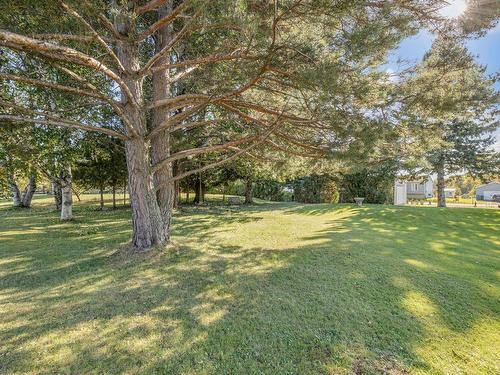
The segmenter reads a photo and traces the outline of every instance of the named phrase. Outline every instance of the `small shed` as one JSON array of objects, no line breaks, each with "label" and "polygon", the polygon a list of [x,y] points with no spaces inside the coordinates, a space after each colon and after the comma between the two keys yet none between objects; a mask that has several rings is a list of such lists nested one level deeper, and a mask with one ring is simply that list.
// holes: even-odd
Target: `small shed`
[{"label": "small shed", "polygon": [[401,181],[397,181],[395,182],[394,191],[394,204],[397,205],[406,205],[407,203],[407,186],[406,182]]},{"label": "small shed", "polygon": [[500,182],[491,182],[490,183],[479,186],[476,190],[476,199],[479,200],[489,201],[493,201],[500,198]]}]

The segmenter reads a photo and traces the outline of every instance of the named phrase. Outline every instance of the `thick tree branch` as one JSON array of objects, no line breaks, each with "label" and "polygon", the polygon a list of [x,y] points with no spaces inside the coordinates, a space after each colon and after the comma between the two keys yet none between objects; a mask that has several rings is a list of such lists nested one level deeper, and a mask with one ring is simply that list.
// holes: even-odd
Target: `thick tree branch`
[{"label": "thick tree branch", "polygon": [[175,76],[171,77],[168,78],[168,83],[171,84],[176,82],[182,79],[187,76],[193,71],[199,67],[200,66],[191,66],[193,67],[189,67],[182,71],[176,74]]},{"label": "thick tree branch", "polygon": [[90,42],[96,42],[95,38],[93,36],[87,35],[62,34],[33,34],[29,37],[40,40],[59,41],[73,41],[89,43]]},{"label": "thick tree branch", "polygon": [[[90,89],[90,90],[98,95],[104,95],[97,88],[97,87],[92,84],[82,77],[71,70],[59,64],[55,63],[54,62],[54,66],[62,71],[70,77],[81,84]],[[130,122],[127,116],[123,112],[122,105],[119,103],[112,99],[108,98],[112,102],[109,102],[113,107],[116,113],[121,119],[127,128],[130,134],[135,137],[138,135],[134,127]]]},{"label": "thick tree branch", "polygon": [[53,83],[36,79],[29,78],[10,74],[0,73],[0,80],[8,80],[21,82],[26,83],[30,85],[48,88],[67,92],[78,95],[87,96],[98,99],[102,102],[108,103],[112,105],[118,105],[120,104],[103,94],[97,93],[93,91],[84,90],[68,86]]},{"label": "thick tree branch", "polygon": [[135,99],[125,83],[116,73],[99,61],[94,58],[72,48],[56,45],[52,43],[31,38],[18,34],[9,32],[4,30],[0,30],[0,45],[13,49],[31,52],[38,53],[47,58],[54,60],[69,62],[88,67],[105,75],[116,82],[121,88],[128,100],[137,106]]},{"label": "thick tree branch", "polygon": [[181,61],[176,63],[169,63],[155,66],[150,69],[151,74],[152,73],[163,70],[168,69],[187,67],[198,67],[212,63],[224,61],[229,61],[241,59],[250,60],[257,60],[261,57],[257,56],[253,56],[246,53],[238,53],[239,49],[229,54],[222,55],[218,54],[214,54],[205,57],[194,59]]},{"label": "thick tree branch", "polygon": [[175,124],[180,122],[189,117],[195,114],[209,104],[207,100],[206,102],[196,106],[188,110],[179,113],[167,119],[161,123],[148,134],[146,138],[147,140],[151,140],[155,136],[165,129],[170,127]]},{"label": "thick tree branch", "polygon": [[121,72],[126,71],[115,53],[97,32],[80,14],[70,7],[63,1],[59,0],[60,3],[64,10],[71,15],[79,20],[89,31],[93,35],[96,40],[108,53],[113,59],[119,68]]},{"label": "thick tree branch", "polygon": [[[153,34],[161,28],[167,26],[180,16],[181,13],[185,10],[186,6],[187,6],[185,1],[179,5],[169,14],[165,16],[153,24],[143,32],[138,35],[138,41],[141,41],[145,39],[149,36]],[[162,1],[163,4],[167,1]],[[162,5],[161,3],[158,7]]]},{"label": "thick tree branch", "polygon": [[154,64],[173,48],[176,43],[180,40],[186,35],[195,31],[202,30],[218,28],[232,29],[241,30],[241,27],[238,25],[227,23],[207,25],[200,25],[194,26],[189,23],[187,23],[173,38],[170,43],[163,48],[157,53],[139,70],[138,75],[143,76],[152,73]]},{"label": "thick tree branch", "polygon": [[171,184],[181,179],[189,176],[193,174],[199,173],[204,171],[227,163],[246,153],[250,152],[251,150],[264,143],[265,139],[262,139],[264,137],[259,137],[261,138],[259,141],[245,148],[238,151],[231,156],[210,164],[204,166],[196,169],[179,174],[169,180],[168,184]]},{"label": "thick tree branch", "polygon": [[174,161],[196,155],[212,152],[228,149],[228,148],[253,141],[259,138],[259,136],[249,136],[236,140],[220,144],[209,146],[190,149],[177,152],[153,166],[153,170],[156,171],[161,168],[165,165]]},{"label": "thick tree branch", "polygon": [[227,92],[218,96],[210,96],[202,94],[191,94],[181,95],[174,98],[170,98],[162,100],[157,101],[151,104],[147,109],[159,108],[175,104],[183,103],[187,105],[195,105],[201,101],[206,102],[203,104],[222,102],[230,97],[237,96],[252,88],[254,86],[261,80],[266,71],[267,67],[266,65],[262,66],[257,75],[248,82],[237,89],[232,91]]},{"label": "thick tree branch", "polygon": [[0,121],[2,120],[16,122],[28,122],[36,124],[53,125],[53,126],[69,128],[101,133],[109,135],[126,141],[128,137],[111,129],[101,128],[85,125],[72,120],[68,120],[57,118],[39,113],[37,115],[45,116],[45,119],[35,118],[29,118],[21,116],[12,115],[4,114],[0,114]]},{"label": "thick tree branch", "polygon": [[147,3],[143,5],[136,8],[135,11],[136,14],[143,14],[150,11],[153,11],[159,8],[168,2],[170,0],[152,0]]},{"label": "thick tree branch", "polygon": [[174,36],[170,42],[152,57],[149,60],[139,71],[138,74],[139,76],[143,76],[150,72],[151,67],[167,53],[168,53],[179,40],[190,31],[189,22]]}]

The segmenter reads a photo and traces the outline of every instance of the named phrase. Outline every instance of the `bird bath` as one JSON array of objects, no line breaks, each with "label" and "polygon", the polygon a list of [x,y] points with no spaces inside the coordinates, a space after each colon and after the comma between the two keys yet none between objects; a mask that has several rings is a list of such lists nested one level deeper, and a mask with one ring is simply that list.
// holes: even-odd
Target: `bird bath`
[{"label": "bird bath", "polygon": [[365,198],[359,197],[355,197],[354,199],[355,203],[359,206],[362,206],[362,204]]}]

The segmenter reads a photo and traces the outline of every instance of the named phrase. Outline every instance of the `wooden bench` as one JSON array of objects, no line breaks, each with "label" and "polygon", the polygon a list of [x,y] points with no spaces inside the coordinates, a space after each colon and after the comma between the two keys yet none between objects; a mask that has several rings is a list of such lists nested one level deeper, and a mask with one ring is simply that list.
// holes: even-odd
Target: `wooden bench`
[{"label": "wooden bench", "polygon": [[228,203],[232,205],[235,204],[240,204],[241,202],[240,197],[228,197]]}]

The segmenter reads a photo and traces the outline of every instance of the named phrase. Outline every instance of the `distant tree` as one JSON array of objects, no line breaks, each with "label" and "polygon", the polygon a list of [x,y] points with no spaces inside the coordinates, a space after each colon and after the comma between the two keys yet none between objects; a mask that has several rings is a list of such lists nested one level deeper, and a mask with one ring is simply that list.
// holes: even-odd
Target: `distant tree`
[{"label": "distant tree", "polygon": [[79,149],[77,146],[79,134],[69,129],[63,129],[40,126],[33,129],[36,133],[35,137],[39,151],[36,161],[36,168],[42,174],[52,183],[54,197],[57,209],[60,210],[60,217],[62,221],[72,220],[73,216],[73,176],[72,169],[74,162],[78,157]]},{"label": "distant tree", "polygon": [[[34,161],[37,151],[33,144],[32,131],[31,127],[21,126],[17,124],[11,124],[11,126],[0,127],[0,185],[3,191],[2,195],[11,197],[14,207],[18,207],[29,208],[36,189],[37,171],[34,165]],[[22,191],[19,186],[21,182],[26,182],[25,188]]]},{"label": "distant tree", "polygon": [[75,182],[83,186],[87,189],[98,189],[100,194],[100,210],[104,209],[104,192],[107,187],[111,187],[113,194],[113,208],[116,208],[116,189],[118,184],[122,184],[127,177],[125,155],[123,143],[106,135],[88,133],[80,140],[81,146],[81,157],[75,162],[74,175]]},{"label": "distant tree", "polygon": [[466,195],[469,197],[474,197],[475,190],[478,186],[482,184],[481,179],[467,174],[468,175],[459,175],[450,177],[446,179],[446,186],[455,188],[460,195]]},{"label": "distant tree", "polygon": [[418,137],[425,146],[421,151],[429,166],[427,171],[437,174],[438,205],[442,207],[446,206],[444,194],[445,176],[462,170],[478,176],[498,170],[499,158],[490,147],[494,141],[491,134],[498,126],[495,116],[498,96],[492,88],[496,78],[486,78],[484,67],[478,65],[460,40],[456,38],[442,36],[437,39],[418,67],[414,76],[404,83],[408,94],[407,109],[413,135],[413,143]]}]

